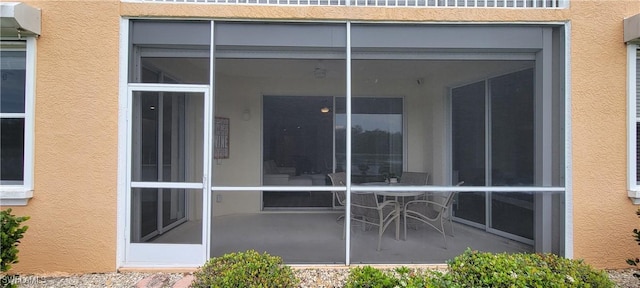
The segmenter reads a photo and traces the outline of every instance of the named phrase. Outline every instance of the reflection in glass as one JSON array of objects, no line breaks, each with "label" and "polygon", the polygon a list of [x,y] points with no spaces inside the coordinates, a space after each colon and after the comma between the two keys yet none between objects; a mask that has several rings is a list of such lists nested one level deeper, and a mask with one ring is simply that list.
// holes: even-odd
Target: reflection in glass
[{"label": "reflection in glass", "polygon": [[[491,96],[491,153],[492,173],[491,177],[493,186],[534,186],[534,180],[534,121],[533,68],[494,78],[489,81]],[[533,212],[534,200],[532,194],[522,193],[491,193],[491,227],[503,231],[529,239],[533,239]]]},{"label": "reflection in glass", "polygon": [[25,113],[25,107],[26,61],[26,52],[22,51],[3,51],[0,54],[0,72],[1,76],[0,93],[0,113]]},{"label": "reflection in glass", "polygon": [[[326,175],[332,171],[333,108],[331,108],[333,101],[332,97],[265,96],[263,102],[264,107],[263,142],[263,184],[267,186],[325,186],[327,182]],[[267,191],[263,192],[263,207],[332,207],[332,192],[313,192],[301,191],[288,192]]]},{"label": "reflection in glass", "polygon": [[21,118],[5,118],[0,120],[0,180],[2,184],[17,185],[22,185],[24,177],[24,129],[25,119]]},{"label": "reflection in glass", "polygon": [[[351,171],[353,183],[384,181],[390,174],[401,175],[403,168],[403,98],[384,98],[358,97],[352,99],[352,164]],[[346,111],[344,98],[337,98],[336,103],[336,143],[346,143]],[[346,162],[345,152],[336,148],[337,167],[336,171],[344,171]],[[337,147],[345,147],[338,144]]]},{"label": "reflection in glass", "polygon": [[532,186],[534,174],[534,120],[533,69],[526,70],[494,78],[489,81],[491,100],[491,163],[492,171],[491,180],[493,186]]},{"label": "reflection in glass", "polygon": [[[453,184],[463,180],[465,186],[484,186],[486,182],[485,177],[485,115],[484,111],[485,103],[485,82],[483,81],[460,87],[452,90],[452,152]],[[453,210],[455,216],[466,220],[485,225],[485,193],[479,192],[472,193],[461,193],[456,197]]]},{"label": "reflection in glass", "polygon": [[132,167],[132,181],[187,182],[202,182],[203,128],[203,103],[204,99],[203,94],[176,92],[135,92],[133,100],[134,112],[133,116]]}]

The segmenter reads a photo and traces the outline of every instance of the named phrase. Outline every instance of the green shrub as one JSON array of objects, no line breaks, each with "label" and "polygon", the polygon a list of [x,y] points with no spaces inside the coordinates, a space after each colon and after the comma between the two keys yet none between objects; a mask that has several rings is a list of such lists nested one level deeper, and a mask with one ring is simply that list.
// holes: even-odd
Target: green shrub
[{"label": "green shrub", "polygon": [[280,288],[295,287],[299,281],[298,280],[289,266],[283,265],[282,259],[276,256],[272,256],[266,253],[261,254],[253,250],[249,250],[245,252],[231,253],[218,257],[212,258],[194,273],[194,281],[191,287],[244,287],[248,288],[259,287],[276,287]]},{"label": "green shrub", "polygon": [[0,271],[4,276],[0,280],[0,287],[15,287],[11,282],[12,276],[4,275],[10,269],[12,264],[18,263],[18,245],[24,234],[28,228],[28,226],[21,226],[22,222],[29,220],[28,216],[17,217],[11,214],[12,210],[10,209],[0,211],[0,222],[1,226],[0,233]]},{"label": "green shrub", "polygon": [[385,288],[406,287],[415,288],[419,287],[434,288],[483,287],[593,287],[603,288],[616,287],[604,271],[595,270],[581,261],[568,259],[551,254],[509,253],[494,254],[474,251],[467,249],[464,253],[448,262],[448,272],[442,272],[430,270],[422,271],[413,271],[405,267],[398,268],[393,271],[383,271],[368,266],[351,269],[345,288]]},{"label": "green shrub", "polygon": [[414,271],[406,267],[400,267],[393,270],[384,271],[368,266],[352,268],[344,288],[383,288],[406,287],[413,288],[422,287],[433,288],[443,287],[441,288],[458,287],[453,283],[446,276],[446,275],[438,271],[427,270],[422,272],[418,271]]},{"label": "green shrub", "polygon": [[550,254],[510,253],[502,253],[496,254],[473,251],[467,249],[463,254],[448,262],[450,281],[464,287],[615,287],[614,283],[610,280],[604,271],[595,270],[580,260],[573,260]]},{"label": "green shrub", "polygon": [[395,278],[392,274],[369,266],[364,266],[362,267],[357,267],[350,269],[348,278],[344,287],[347,288],[374,288],[395,287],[399,285],[399,280]]},{"label": "green shrub", "polygon": [[413,271],[408,268],[404,267],[400,267],[395,270],[397,277],[399,277],[399,287],[418,288],[456,288],[460,286],[452,282],[448,274],[439,271],[433,270],[421,270]]},{"label": "green shrub", "polygon": [[[640,258],[637,257],[633,259],[627,259],[626,261],[628,264],[637,268],[639,266],[640,262]],[[633,237],[639,246],[640,244],[640,230],[636,228],[636,229],[633,230]],[[640,273],[637,272],[633,274],[636,278],[640,279]],[[637,214],[640,218],[640,208],[636,211],[636,216]]]}]

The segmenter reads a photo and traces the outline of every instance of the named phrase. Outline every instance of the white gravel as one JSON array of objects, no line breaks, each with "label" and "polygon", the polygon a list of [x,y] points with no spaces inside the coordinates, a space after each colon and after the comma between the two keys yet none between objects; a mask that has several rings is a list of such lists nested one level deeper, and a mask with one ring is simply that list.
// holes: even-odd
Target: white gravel
[{"label": "white gravel", "polygon": [[[35,275],[23,276],[18,280],[13,283],[18,283],[18,287],[48,288],[69,287],[110,287],[114,288],[127,287],[135,287],[138,282],[146,277],[154,275],[154,273],[117,273],[112,273],[81,274],[59,275]],[[183,273],[162,273],[169,277],[172,284],[183,277]]]},{"label": "white gravel", "polygon": [[[135,287],[139,281],[147,277],[154,275],[154,273],[140,273],[128,272],[126,273],[76,274],[66,275],[61,274],[53,275],[33,275],[23,276],[16,281],[19,287],[28,287],[41,288],[50,287],[54,288],[65,287],[109,287],[114,288],[131,287]],[[343,287],[348,276],[349,270],[344,268],[306,268],[304,269],[294,269],[296,275],[300,280],[299,288],[308,288],[315,287],[320,288],[339,287]],[[640,287],[640,281],[632,275],[638,270],[626,269],[623,270],[613,270],[607,271],[611,279],[617,283],[619,288],[635,288]],[[184,273],[156,273],[168,278],[164,287],[170,287],[177,281],[187,274]]]},{"label": "white gravel", "polygon": [[636,288],[640,287],[640,279],[639,279],[632,275],[635,273],[639,273],[640,271],[633,269],[624,269],[622,270],[609,270],[607,271],[609,275],[610,279],[617,283],[618,287],[625,288]]}]

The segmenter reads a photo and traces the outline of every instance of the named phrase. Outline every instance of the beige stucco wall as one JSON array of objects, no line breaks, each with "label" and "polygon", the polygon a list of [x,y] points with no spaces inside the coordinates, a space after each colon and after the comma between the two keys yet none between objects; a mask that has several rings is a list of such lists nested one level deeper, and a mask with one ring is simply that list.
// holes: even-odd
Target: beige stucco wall
[{"label": "beige stucco wall", "polygon": [[636,244],[629,241],[631,230],[640,227],[640,222],[635,215],[636,208],[626,196],[626,121],[625,117],[626,101],[626,47],[622,41],[623,33],[623,18],[640,12],[637,1],[577,1],[572,4],[571,72],[573,176],[574,255],[600,267],[625,267],[623,259],[640,254]]},{"label": "beige stucco wall", "polygon": [[[16,272],[33,273],[58,271],[75,272],[100,272],[116,270],[116,237],[118,114],[118,52],[120,16],[145,17],[194,17],[224,19],[259,19],[380,20],[434,22],[478,21],[483,22],[562,22],[571,20],[570,54],[572,143],[574,242],[574,258],[581,258],[598,267],[625,268],[624,258],[640,254],[630,236],[632,228],[640,228],[640,221],[634,216],[635,208],[626,196],[626,124],[625,119],[626,97],[626,49],[622,39],[622,18],[640,13],[639,1],[572,1],[569,9],[545,10],[370,8],[346,7],[287,7],[151,4],[120,3],[116,0],[96,1],[26,1],[31,5],[42,9],[42,36],[38,39],[35,134],[35,182],[34,197],[26,207],[14,207],[15,214],[31,216],[30,228],[21,244],[20,263],[14,267]],[[251,122],[234,121],[233,142],[258,142],[259,125]],[[252,159],[259,159],[259,148],[232,164],[237,168],[221,173],[232,173]],[[260,119],[258,102],[250,102],[254,119]],[[244,107],[232,107],[229,117],[239,117]],[[428,155],[423,158],[438,161],[439,155]],[[247,173],[254,175],[260,173],[258,166]],[[247,94],[253,101],[260,91]],[[434,135],[443,131],[429,131]]]},{"label": "beige stucco wall", "polygon": [[32,216],[28,223],[29,229],[20,246],[19,263],[14,267],[15,271],[30,273],[61,271],[70,272],[113,271],[116,267],[116,229],[118,114],[118,65],[119,1],[86,1],[82,3],[71,1],[35,1],[27,4],[42,9],[42,35],[37,41],[36,103],[35,115],[34,196],[25,207],[13,207],[14,214]]}]

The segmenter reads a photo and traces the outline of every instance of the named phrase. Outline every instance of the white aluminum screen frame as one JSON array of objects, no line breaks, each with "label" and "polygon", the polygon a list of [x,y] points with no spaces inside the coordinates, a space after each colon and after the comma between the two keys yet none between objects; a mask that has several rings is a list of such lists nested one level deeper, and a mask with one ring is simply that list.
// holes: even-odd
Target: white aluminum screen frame
[{"label": "white aluminum screen frame", "polygon": [[[122,18],[120,44],[121,49],[120,60],[120,93],[119,146],[118,229],[118,255],[116,263],[116,267],[131,266],[125,259],[125,236],[127,228],[125,213],[127,208],[125,198],[127,187],[127,167],[126,162],[129,158],[126,152],[129,133],[126,128],[127,124],[126,114],[129,108],[126,103],[128,83],[127,74],[129,62],[128,55],[129,34],[128,30],[130,18]],[[448,191],[475,192],[479,190],[495,192],[527,192],[534,191],[544,193],[566,193],[564,228],[565,227],[563,246],[565,257],[573,258],[572,205],[571,177],[565,177],[564,187],[468,187],[429,186],[426,191]],[[285,187],[279,186],[217,186],[205,179],[202,183],[210,188],[209,193],[217,191],[294,191],[300,187],[290,186]],[[570,137],[571,133],[570,102],[568,102],[565,112],[565,152],[566,162],[564,166],[565,175],[571,175],[571,152]],[[565,102],[570,99],[569,69],[568,54],[569,40],[568,33],[570,23],[551,23],[556,25],[562,25],[566,34],[563,38],[565,50],[564,55],[567,70],[563,71],[565,88],[564,95]],[[211,103],[209,108],[214,112],[215,92],[214,64],[215,52],[215,38],[211,37],[212,46],[210,60],[211,81],[209,86]],[[415,190],[409,187],[391,188],[368,187],[364,188],[351,185],[350,177],[347,177],[346,187],[340,189],[347,192],[347,203],[350,202],[350,192],[365,189],[370,192],[378,189],[393,190]],[[351,75],[351,21],[346,21],[347,34],[346,47],[346,65],[347,75]],[[346,90],[347,104],[347,122],[350,126],[350,115],[351,83],[350,76],[347,76]],[[345,264],[350,266],[350,232],[347,228],[345,242]],[[324,187],[304,187],[310,191],[335,191],[336,187],[326,186]],[[205,235],[205,247],[210,243],[210,231],[202,231]],[[137,0],[132,2],[161,2],[153,0]],[[160,267],[163,265],[156,265],[149,263],[145,267]],[[351,175],[350,170],[351,165],[347,165],[347,175]],[[351,142],[350,133],[347,133],[347,142]],[[215,20],[212,20],[212,35],[215,25]],[[347,155],[352,154],[347,143]],[[543,26],[549,23],[531,23]],[[211,212],[211,207],[207,207],[206,214]],[[349,225],[349,216],[345,220],[345,224]],[[346,206],[348,216],[350,205]],[[425,191],[424,187],[415,189]],[[168,0],[163,2],[180,2]],[[203,0],[199,3],[209,3]],[[351,157],[347,157],[348,162]],[[206,174],[210,175],[211,171]]]},{"label": "white aluminum screen frame", "polygon": [[125,156],[126,165],[124,179],[124,207],[131,207],[132,188],[157,188],[202,190],[202,235],[200,244],[136,243],[132,242],[131,228],[132,208],[124,209],[124,231],[122,231],[124,250],[119,255],[119,261],[125,262],[128,267],[172,267],[176,265],[184,267],[196,267],[208,259],[210,244],[209,222],[211,207],[209,185],[209,174],[210,160],[203,161],[203,176],[201,182],[171,182],[133,181],[131,176],[132,166],[132,126],[133,96],[134,92],[176,92],[201,93],[204,97],[204,106],[203,141],[202,146],[204,159],[210,159],[211,143],[210,132],[211,100],[210,93],[211,89],[210,85],[192,84],[171,84],[127,83],[126,99],[122,99],[128,108],[124,111],[127,122],[126,127],[126,145],[120,149],[125,149]]}]

